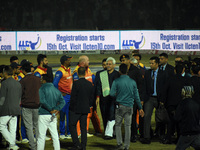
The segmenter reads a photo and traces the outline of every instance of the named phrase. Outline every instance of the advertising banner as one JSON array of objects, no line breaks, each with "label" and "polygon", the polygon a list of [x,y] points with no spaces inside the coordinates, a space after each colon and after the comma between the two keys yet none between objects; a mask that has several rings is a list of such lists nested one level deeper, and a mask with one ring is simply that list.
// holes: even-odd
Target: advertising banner
[{"label": "advertising banner", "polygon": [[132,30],[128,31],[121,30],[123,31],[59,31],[26,31],[0,32],[0,50],[4,51],[17,50],[23,50],[38,51],[42,50],[55,51],[70,51],[74,52],[83,51],[94,51],[99,50],[100,53],[105,53],[109,50],[132,50],[136,49],[141,50],[153,50],[176,51],[200,51],[200,30],[139,30]]},{"label": "advertising banner", "polygon": [[119,32],[117,31],[73,31],[71,32],[65,31],[61,32],[17,32],[17,50],[58,50],[67,51],[76,50],[74,51],[83,50],[112,50],[119,49]]},{"label": "advertising banner", "polygon": [[8,51],[12,50],[16,50],[16,33],[14,32],[0,32],[0,50],[4,50]]},{"label": "advertising banner", "polygon": [[200,49],[200,31],[166,31],[162,30],[164,31],[122,31],[120,32],[121,40],[120,49],[132,49],[151,50],[159,50],[178,51],[199,51]]}]

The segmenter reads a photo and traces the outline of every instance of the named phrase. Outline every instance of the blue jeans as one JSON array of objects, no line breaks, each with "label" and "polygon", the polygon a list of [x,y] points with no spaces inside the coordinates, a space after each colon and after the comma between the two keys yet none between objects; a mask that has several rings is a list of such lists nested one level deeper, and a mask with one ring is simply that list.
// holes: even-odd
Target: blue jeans
[{"label": "blue jeans", "polygon": [[125,137],[124,140],[124,147],[128,149],[129,149],[130,144],[131,130],[131,125],[132,119],[133,109],[132,107],[128,107],[123,105],[119,105],[119,107],[115,109],[115,125],[116,135],[117,143],[118,145],[122,144],[122,140],[121,125],[124,118]]},{"label": "blue jeans", "polygon": [[[62,97],[64,98],[66,104],[65,105],[60,112],[60,128],[59,126],[60,130],[60,134],[62,135],[65,135],[65,133],[70,134],[69,125],[69,111],[70,99],[71,95],[67,95]],[[65,129],[65,115],[66,117],[67,122],[67,126]]]}]

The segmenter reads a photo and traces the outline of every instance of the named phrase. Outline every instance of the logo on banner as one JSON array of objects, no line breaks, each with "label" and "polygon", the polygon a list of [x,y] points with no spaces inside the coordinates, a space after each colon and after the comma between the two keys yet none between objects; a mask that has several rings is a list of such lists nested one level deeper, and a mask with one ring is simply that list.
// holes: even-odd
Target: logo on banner
[{"label": "logo on banner", "polygon": [[19,41],[19,46],[18,44],[19,50],[35,50],[39,49],[40,45],[41,47],[42,42],[41,37],[40,39],[39,35],[36,36],[38,36],[36,40],[38,41],[32,41],[28,40],[24,41]]},{"label": "logo on banner", "polygon": [[124,49],[141,49],[145,44],[145,38],[142,33],[141,38],[141,40],[140,41],[134,40],[123,40],[122,47]]}]

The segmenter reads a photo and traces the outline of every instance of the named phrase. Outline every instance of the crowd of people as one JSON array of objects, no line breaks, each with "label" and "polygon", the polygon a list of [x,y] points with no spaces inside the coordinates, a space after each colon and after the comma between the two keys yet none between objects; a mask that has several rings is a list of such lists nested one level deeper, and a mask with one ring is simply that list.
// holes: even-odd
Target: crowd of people
[{"label": "crowd of people", "polygon": [[[150,69],[148,69],[141,62],[142,56],[138,52],[134,52],[130,55],[126,54],[121,55],[119,59],[121,63],[119,67],[119,71],[116,70],[116,61],[113,57],[109,57],[102,60],[102,69],[94,74],[91,71],[89,67],[89,58],[85,55],[79,57],[79,61],[73,72],[70,69],[72,57],[67,55],[61,56],[60,61],[61,65],[53,77],[52,68],[48,66],[48,60],[46,55],[40,54],[37,57],[38,66],[34,67],[32,63],[25,59],[20,62],[17,56],[10,57],[10,65],[0,65],[0,72],[1,81],[0,92],[0,134],[0,144],[2,141],[2,135],[7,142],[8,149],[16,150],[20,148],[16,144],[17,142],[28,143],[31,150],[45,150],[45,140],[53,139],[53,146],[55,150],[60,150],[60,143],[59,139],[72,139],[74,146],[70,149],[79,150],[86,150],[87,138],[93,136],[89,131],[89,124],[91,119],[96,135],[103,135],[103,140],[110,140],[116,138],[117,144],[115,148],[117,150],[123,149],[128,150],[131,142],[135,143],[138,139],[142,144],[150,144],[153,138],[157,138],[162,144],[171,144],[176,143],[176,150],[183,150],[190,146],[200,150],[200,57],[189,61],[184,61],[180,55],[175,58],[175,67],[168,63],[168,54],[162,53],[158,56],[154,56],[149,59]],[[151,119],[154,108],[157,110],[162,107],[167,113],[168,121],[156,121],[156,127],[154,132],[152,128]],[[104,131],[102,131],[97,110],[98,105],[99,105],[103,122]],[[124,144],[122,139],[121,126],[124,118],[125,133]],[[58,133],[57,126],[57,120],[58,114],[60,119]],[[47,128],[51,135],[51,138],[46,136]],[[81,136],[81,144],[79,139]]]}]

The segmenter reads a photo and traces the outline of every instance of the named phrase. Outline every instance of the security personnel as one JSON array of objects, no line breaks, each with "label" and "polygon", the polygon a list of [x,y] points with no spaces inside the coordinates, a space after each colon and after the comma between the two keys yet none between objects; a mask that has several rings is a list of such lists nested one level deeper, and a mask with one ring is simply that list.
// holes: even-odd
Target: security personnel
[{"label": "security personnel", "polygon": [[[94,85],[95,77],[95,76],[91,71],[89,68],[89,58],[86,56],[84,55],[79,57],[79,63],[73,72],[73,80],[75,81],[79,79],[77,72],[79,67],[85,67],[86,71],[85,72],[85,79],[89,81]],[[93,110],[93,105],[95,104],[91,104],[90,111],[90,113],[88,113],[87,120],[87,132],[89,129],[89,124],[91,118],[96,134],[97,133],[102,133],[102,131],[100,125],[100,120],[97,114],[96,110]],[[94,136],[88,133],[87,136],[89,137]],[[78,129],[79,128],[79,124],[77,124]],[[80,130],[78,133],[79,134]]]},{"label": "security personnel", "polygon": [[[71,139],[71,136],[69,128],[69,115],[68,117],[69,111],[69,107],[71,95],[72,82],[72,78],[71,69],[69,68],[71,61],[72,57],[65,55],[64,55],[60,58],[61,66],[57,71],[55,75],[55,77],[53,83],[55,87],[59,89],[62,94],[65,101],[65,105],[60,112],[60,139],[66,139],[64,138]],[[65,116],[66,114],[67,124],[67,131],[65,131]],[[67,134],[65,137],[65,133]]]}]

